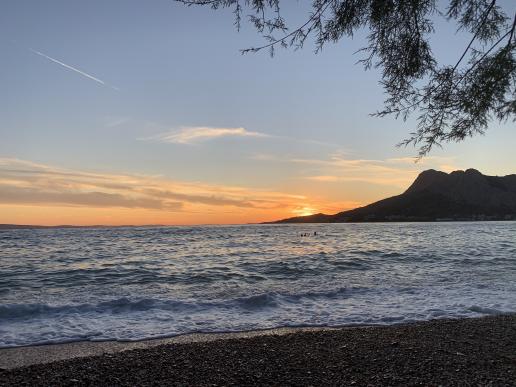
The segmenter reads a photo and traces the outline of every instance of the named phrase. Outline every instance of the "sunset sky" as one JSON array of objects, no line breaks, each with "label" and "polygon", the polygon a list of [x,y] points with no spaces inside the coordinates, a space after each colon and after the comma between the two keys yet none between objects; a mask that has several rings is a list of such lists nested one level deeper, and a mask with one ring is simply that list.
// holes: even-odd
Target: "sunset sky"
[{"label": "sunset sky", "polygon": [[[417,149],[395,147],[414,130],[414,120],[404,121],[368,115],[381,108],[384,97],[377,70],[364,72],[353,53],[364,44],[364,34],[326,47],[316,56],[310,41],[302,51],[279,50],[274,58],[264,53],[241,55],[239,49],[261,44],[263,40],[248,24],[238,33],[230,10],[216,11],[203,7],[186,7],[169,0],[142,1],[6,0],[0,8],[0,47],[1,51],[0,92],[0,223],[85,225],[247,223],[320,212],[335,213],[403,192],[420,171],[431,168],[448,171],[473,167],[490,176],[516,173],[516,123],[492,124],[486,135],[434,150],[431,155],[415,165]],[[455,25],[440,22],[433,49],[439,59],[455,63],[468,41],[468,35],[455,34]],[[306,16],[308,1],[292,2],[284,14],[294,27]]]}]

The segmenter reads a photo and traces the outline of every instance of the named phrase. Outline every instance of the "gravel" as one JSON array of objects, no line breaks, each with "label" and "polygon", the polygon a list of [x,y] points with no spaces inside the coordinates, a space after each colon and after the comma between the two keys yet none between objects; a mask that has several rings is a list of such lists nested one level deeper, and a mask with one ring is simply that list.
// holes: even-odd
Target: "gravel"
[{"label": "gravel", "polygon": [[293,333],[284,335],[221,340],[183,344],[171,344],[91,357],[79,358],[0,371],[0,386],[35,386],[94,385],[127,386],[168,385],[226,385],[295,385],[299,386],[344,385],[358,386],[369,385],[461,385],[516,386],[516,314],[473,319],[443,320],[388,326],[363,327]]}]

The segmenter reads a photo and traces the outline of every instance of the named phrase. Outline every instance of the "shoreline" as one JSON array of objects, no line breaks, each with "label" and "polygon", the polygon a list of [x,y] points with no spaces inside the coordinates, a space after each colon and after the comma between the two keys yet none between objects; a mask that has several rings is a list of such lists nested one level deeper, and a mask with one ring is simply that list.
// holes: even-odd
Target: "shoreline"
[{"label": "shoreline", "polygon": [[[31,347],[19,347],[0,350],[0,358],[5,362],[7,352],[16,353],[19,359],[44,358],[46,362],[0,371],[0,385],[99,385],[147,385],[151,384],[228,385],[272,384],[279,385],[403,385],[420,383],[434,385],[516,385],[516,314],[503,315],[460,319],[438,319],[420,322],[381,326],[356,326],[337,328],[283,328],[261,331],[213,334],[194,334],[136,342],[82,342]],[[51,353],[59,353],[62,360],[49,363],[52,359]]]},{"label": "shoreline", "polygon": [[265,336],[280,336],[299,333],[359,329],[383,328],[407,326],[411,326],[440,321],[440,322],[494,318],[502,316],[516,316],[516,313],[504,313],[497,315],[487,315],[478,317],[444,318],[406,322],[397,322],[389,324],[355,324],[331,326],[288,326],[248,330],[244,331],[200,332],[181,333],[176,335],[132,340],[82,340],[51,343],[42,343],[0,348],[0,370],[7,370],[34,365],[51,363],[57,361],[63,361],[80,358],[115,354],[121,352],[139,349],[147,349],[165,345],[200,343],[238,339],[250,339]]},{"label": "shoreline", "polygon": [[180,334],[175,336],[128,341],[107,340],[103,341],[74,341],[59,343],[39,344],[14,347],[0,348],[0,369],[8,370],[32,365],[43,364],[80,358],[113,354],[138,349],[148,349],[163,345],[201,343],[235,339],[249,339],[262,336],[279,336],[307,332],[374,327],[376,325],[349,325],[351,326],[328,327],[323,326],[291,327],[284,327],[232,332],[199,332]]}]

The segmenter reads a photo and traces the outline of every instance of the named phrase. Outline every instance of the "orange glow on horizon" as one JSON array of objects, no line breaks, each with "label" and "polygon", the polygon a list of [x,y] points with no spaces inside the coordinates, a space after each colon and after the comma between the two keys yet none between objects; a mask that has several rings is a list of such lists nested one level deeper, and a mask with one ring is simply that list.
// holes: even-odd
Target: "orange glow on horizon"
[{"label": "orange glow on horizon", "polygon": [[[288,175],[274,186],[256,178],[256,187],[243,185],[237,186],[226,183],[176,180],[165,176],[74,170],[12,158],[0,158],[0,224],[63,225],[184,225],[207,224],[241,224],[273,221],[298,216],[306,216],[318,213],[333,214],[358,207],[402,192],[418,173],[410,162],[404,159],[370,160],[350,160],[335,156],[328,160],[294,159],[290,161],[293,165],[306,166],[310,172],[298,176]],[[312,173],[314,169],[320,169],[322,173]]]},{"label": "orange glow on horizon", "polygon": [[305,195],[298,193],[307,187],[287,187],[281,190],[187,181],[180,181],[158,176],[106,173],[64,169],[17,159],[0,159],[0,222],[5,224],[56,225],[174,225],[259,223],[315,213],[316,209],[330,213],[347,208],[352,208],[356,202],[340,202],[312,193]]},{"label": "orange glow on horizon", "polygon": [[65,225],[89,226],[96,225],[119,226],[126,225],[181,225],[224,224],[235,224],[258,223],[277,220],[300,215],[311,214],[309,207],[304,210],[292,210],[288,208],[269,210],[245,210],[229,208],[203,210],[173,213],[162,211],[144,209],[124,208],[105,208],[83,207],[53,206],[31,206],[25,205],[14,206],[0,205],[0,223],[7,224],[20,224],[50,226]]},{"label": "orange glow on horizon", "polygon": [[312,215],[318,212],[317,210],[312,207],[306,206],[292,210],[292,213],[296,215],[297,216],[307,216]]}]

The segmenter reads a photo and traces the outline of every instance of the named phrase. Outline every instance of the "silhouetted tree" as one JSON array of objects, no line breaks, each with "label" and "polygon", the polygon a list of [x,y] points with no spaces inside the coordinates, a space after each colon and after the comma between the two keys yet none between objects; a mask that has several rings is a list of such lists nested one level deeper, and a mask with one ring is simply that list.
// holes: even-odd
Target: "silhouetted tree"
[{"label": "silhouetted tree", "polygon": [[[312,0],[310,11],[305,22],[297,29],[289,29],[280,11],[281,0],[175,0],[188,5],[205,5],[214,8],[231,8],[235,16],[235,25],[239,29],[243,14],[248,14],[249,20],[263,36],[267,42],[262,46],[243,49],[242,53],[255,52],[268,49],[273,56],[276,47],[301,49],[308,37],[314,37],[316,53],[328,42],[336,42],[345,37],[351,37],[358,29],[369,30],[367,45],[360,50],[365,56],[360,62],[368,69],[376,67],[382,70],[381,83],[387,94],[384,108],[373,115],[380,116],[393,115],[405,119],[412,113],[417,112],[417,129],[399,145],[418,144],[420,157],[426,154],[435,146],[443,142],[460,141],[469,136],[484,133],[492,119],[501,122],[516,119],[516,13],[510,16],[493,0],[450,0],[446,9],[439,9],[437,0]],[[471,39],[464,51],[459,53],[457,62],[449,65],[439,64],[432,53],[429,39],[434,30],[434,22],[438,16],[455,22],[458,29],[471,33]],[[511,0],[514,7],[516,12],[516,1]]]}]

